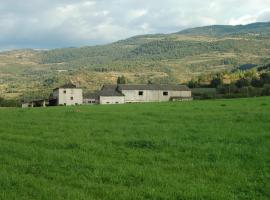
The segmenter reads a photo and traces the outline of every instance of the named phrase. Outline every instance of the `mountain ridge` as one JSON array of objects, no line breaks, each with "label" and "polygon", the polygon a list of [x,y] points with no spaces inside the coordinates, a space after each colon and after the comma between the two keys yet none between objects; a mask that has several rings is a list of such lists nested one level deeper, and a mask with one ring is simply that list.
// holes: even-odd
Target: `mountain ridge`
[{"label": "mountain ridge", "polygon": [[[269,33],[270,23],[258,23],[242,26],[229,26],[234,31],[225,31],[224,26],[220,25],[215,33],[208,34],[212,26],[189,29],[183,30],[182,33],[142,35],[129,38],[105,45],[87,46],[76,48],[64,48],[49,50],[18,50],[0,53],[0,96],[17,97],[31,92],[40,90],[48,92],[54,87],[71,80],[88,90],[92,90],[99,89],[102,84],[106,84],[115,83],[118,76],[125,75],[130,83],[146,83],[150,81],[158,83],[183,83],[195,77],[205,74],[234,70],[243,65],[250,66],[258,66],[268,61],[270,56],[270,37]],[[59,73],[63,71],[64,69],[65,73]],[[54,81],[46,81],[50,79]],[[49,85],[46,83],[54,83]]]},{"label": "mountain ridge", "polygon": [[179,32],[177,32],[177,34],[181,34],[200,35],[206,35],[208,34],[218,36],[231,35],[235,34],[252,33],[265,33],[269,34],[270,28],[270,22],[255,22],[257,23],[253,23],[245,25],[215,25],[199,27],[191,28],[183,30]]}]

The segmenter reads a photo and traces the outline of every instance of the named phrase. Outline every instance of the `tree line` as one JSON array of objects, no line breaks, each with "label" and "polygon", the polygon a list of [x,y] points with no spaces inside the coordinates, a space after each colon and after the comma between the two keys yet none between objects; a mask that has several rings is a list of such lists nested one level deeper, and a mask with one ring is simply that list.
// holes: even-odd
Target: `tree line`
[{"label": "tree line", "polygon": [[187,83],[188,87],[189,87],[195,91],[200,91],[195,88],[213,88],[216,92],[214,96],[211,92],[208,96],[206,92],[210,90],[205,90],[201,92],[201,97],[207,98],[226,97],[230,98],[237,97],[241,97],[264,96],[270,96],[270,70],[269,72],[266,64],[265,66],[258,68],[254,68],[250,70],[243,71],[229,72],[225,72],[209,75],[204,75],[192,80]]}]

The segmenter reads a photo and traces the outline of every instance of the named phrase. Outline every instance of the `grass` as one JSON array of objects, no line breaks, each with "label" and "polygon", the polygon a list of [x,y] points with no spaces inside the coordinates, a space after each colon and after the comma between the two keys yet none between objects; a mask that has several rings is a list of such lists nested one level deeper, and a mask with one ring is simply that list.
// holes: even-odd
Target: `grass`
[{"label": "grass", "polygon": [[270,199],[270,98],[184,102],[180,103],[139,104],[108,106],[98,106],[64,107],[28,109],[0,109],[0,199],[55,199],[124,199],[220,199]]}]

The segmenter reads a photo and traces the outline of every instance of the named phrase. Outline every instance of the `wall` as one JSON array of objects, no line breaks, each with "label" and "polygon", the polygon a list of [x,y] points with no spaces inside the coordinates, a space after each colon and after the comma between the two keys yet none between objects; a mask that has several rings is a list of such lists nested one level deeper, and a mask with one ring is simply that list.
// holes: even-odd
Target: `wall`
[{"label": "wall", "polygon": [[87,98],[83,99],[83,104],[96,104],[100,102],[96,99],[85,99]]},{"label": "wall", "polygon": [[[123,90],[122,92],[125,96],[125,102],[156,102],[169,101],[171,97],[191,97],[191,91],[171,91],[149,90]],[[139,95],[139,91],[143,91],[143,95],[141,96]],[[168,94],[167,96],[163,95],[163,92],[168,92]]]},{"label": "wall", "polygon": [[100,96],[100,104],[124,104],[125,102],[125,97],[123,96],[118,96],[110,97]]},{"label": "wall", "polygon": [[33,104],[31,103],[22,103],[22,108],[26,108],[33,107]]},{"label": "wall", "polygon": [[[58,89],[53,92],[53,96],[58,99],[58,105],[80,105],[84,102],[83,101],[82,89],[75,88],[71,89],[67,89],[61,88],[59,89]],[[72,98],[73,96],[73,100]]]}]

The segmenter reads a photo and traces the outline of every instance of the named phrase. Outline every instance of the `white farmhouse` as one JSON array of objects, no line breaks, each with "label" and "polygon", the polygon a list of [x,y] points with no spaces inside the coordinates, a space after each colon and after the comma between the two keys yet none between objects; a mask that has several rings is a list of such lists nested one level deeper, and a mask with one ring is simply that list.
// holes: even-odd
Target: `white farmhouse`
[{"label": "white farmhouse", "polygon": [[100,104],[117,104],[132,103],[155,102],[177,101],[181,101],[192,100],[192,95],[191,91],[187,86],[183,85],[159,85],[155,84],[141,85],[123,85],[104,85],[99,94],[99,100],[98,98]]},{"label": "white farmhouse", "polygon": [[83,104],[83,93],[81,88],[77,88],[76,85],[72,84],[66,84],[58,88],[54,89],[52,95],[50,99],[50,104],[53,105],[64,105],[68,106],[73,105],[79,105]]}]

